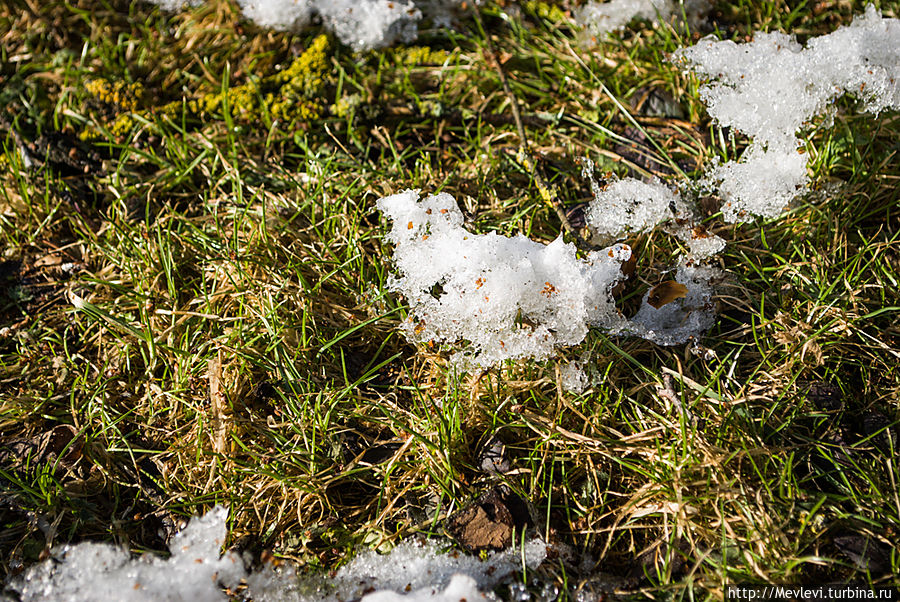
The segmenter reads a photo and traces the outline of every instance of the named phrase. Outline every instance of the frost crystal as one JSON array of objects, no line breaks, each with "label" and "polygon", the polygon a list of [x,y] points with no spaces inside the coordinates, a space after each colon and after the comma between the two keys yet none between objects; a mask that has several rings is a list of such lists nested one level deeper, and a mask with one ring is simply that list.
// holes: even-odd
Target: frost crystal
[{"label": "frost crystal", "polygon": [[869,4],[864,15],[857,17],[852,24],[830,34],[810,39],[805,49],[791,37],[781,33],[757,33],[753,42],[741,45],[707,36],[694,46],[674,52],[674,60],[681,60],[694,72],[713,79],[699,90],[710,114],[720,125],[737,129],[754,139],[739,161],[715,166],[706,174],[705,185],[718,189],[725,202],[722,211],[727,221],[739,221],[750,215],[774,217],[781,213],[790,200],[807,190],[806,157],[799,153],[797,133],[810,119],[827,111],[831,102],[844,93],[851,93],[859,99],[862,109],[875,114],[886,109],[900,109],[900,21],[883,17]]},{"label": "frost crystal", "polygon": [[507,359],[549,357],[557,346],[577,344],[583,340],[590,324],[616,329],[621,321],[609,292],[622,276],[620,265],[632,255],[626,244],[590,253],[584,261],[576,256],[575,247],[559,238],[546,246],[522,236],[506,237],[495,234],[474,234],[463,228],[463,216],[451,195],[437,194],[420,201],[418,191],[408,191],[378,200],[377,207],[394,223],[387,239],[395,245],[394,260],[400,276],[389,281],[390,289],[404,294],[410,306],[410,316],[404,327],[410,341],[468,341],[469,349],[453,357],[463,368],[494,366]]},{"label": "frost crystal", "polygon": [[134,560],[126,550],[108,544],[86,543],[63,547],[53,553],[53,557],[29,570],[19,581],[12,584],[22,601],[56,600],[61,601],[107,601],[138,602],[158,600],[202,602],[228,599],[217,584],[235,587],[244,576],[244,568],[240,558],[230,552],[220,557],[220,550],[225,540],[227,509],[218,506],[203,517],[193,519],[183,531],[175,536],[171,546],[171,557],[167,560],[147,554]]},{"label": "frost crystal", "polygon": [[634,18],[650,20],[668,21],[674,16],[680,16],[683,10],[690,28],[696,28],[711,7],[709,0],[686,0],[682,2],[675,0],[612,0],[608,2],[589,2],[576,12],[576,21],[594,36],[601,37],[624,28]]}]

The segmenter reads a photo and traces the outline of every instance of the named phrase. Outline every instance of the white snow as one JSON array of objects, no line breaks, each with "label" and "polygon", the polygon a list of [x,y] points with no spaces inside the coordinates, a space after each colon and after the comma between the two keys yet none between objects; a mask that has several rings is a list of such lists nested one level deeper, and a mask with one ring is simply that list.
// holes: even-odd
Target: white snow
[{"label": "white snow", "polygon": [[657,309],[648,303],[649,292],[644,297],[642,305],[637,313],[629,322],[624,332],[650,340],[660,345],[667,346],[680,344],[696,338],[714,325],[716,313],[713,298],[714,288],[713,283],[723,275],[719,268],[692,265],[692,261],[688,260],[681,263],[677,268],[675,281],[687,287],[687,295],[664,305]]},{"label": "white snow", "polygon": [[420,200],[418,191],[411,190],[378,200],[377,208],[394,223],[386,239],[395,245],[394,262],[400,275],[389,280],[389,288],[404,295],[411,308],[403,329],[412,342],[469,342],[468,348],[453,357],[463,368],[495,366],[504,360],[531,357],[540,359],[550,356],[558,345],[575,345],[583,340],[590,325],[616,328],[621,322],[609,291],[622,277],[620,265],[632,255],[628,245],[618,245],[591,253],[584,259],[577,258],[575,246],[564,242],[561,237],[546,246],[521,235],[506,238],[495,233],[474,234],[463,228],[463,216],[452,196],[442,193]]},{"label": "white snow", "polygon": [[588,386],[588,376],[580,362],[576,361],[571,361],[560,368],[560,384],[563,390],[574,393],[579,394],[583,393]]},{"label": "white snow", "polygon": [[612,0],[608,2],[589,2],[576,11],[576,22],[598,39],[613,32],[624,29],[632,19],[643,19],[653,21],[670,21],[673,17],[680,18],[686,15],[688,24],[692,29],[697,27],[701,20],[711,8],[711,2],[707,0],[685,0],[681,2],[677,0]]},{"label": "white snow", "polygon": [[178,11],[187,8],[199,6],[202,4],[203,0],[149,0],[153,3],[159,6],[163,11]]},{"label": "white snow", "polygon": [[361,598],[369,602],[416,602],[428,600],[456,602],[464,597],[472,602],[487,599],[484,593],[502,581],[512,579],[524,567],[534,569],[546,559],[546,545],[538,539],[526,542],[522,548],[513,548],[490,555],[484,560],[454,551],[444,553],[434,541],[405,541],[383,555],[366,549],[333,575],[323,574],[300,577],[292,567],[277,569],[270,567],[248,575],[240,558],[232,552],[219,553],[226,536],[227,509],[218,506],[202,517],[193,518],[182,532],[176,535],[170,547],[171,558],[164,559],[148,554],[134,558],[124,549],[109,544],[85,543],[63,547],[54,551],[51,558],[31,568],[21,577],[8,584],[23,602],[50,600],[65,602],[145,602],[163,600],[170,602],[211,602],[229,599],[222,587],[234,589],[245,578],[251,598],[258,602],[334,602]]},{"label": "white snow", "polygon": [[[645,300],[634,320],[626,320],[616,308],[610,291],[623,277],[621,264],[631,258],[630,246],[618,243],[579,259],[574,245],[563,242],[561,236],[547,246],[520,235],[508,238],[495,233],[475,234],[463,227],[463,217],[453,197],[443,193],[420,200],[419,192],[411,190],[378,200],[377,208],[393,222],[386,239],[395,245],[393,260],[399,274],[388,281],[388,288],[403,295],[409,304],[409,315],[402,327],[410,342],[463,344],[450,360],[463,370],[496,366],[506,360],[529,358],[543,359],[553,355],[558,347],[575,345],[583,341],[590,327],[600,327],[614,334],[637,335],[662,345],[676,345],[700,335],[714,323],[713,280],[722,275],[717,268],[704,267],[700,262],[722,251],[726,242],[695,224],[692,212],[679,194],[657,181],[646,183],[631,179],[615,180],[605,188],[594,185],[595,198],[588,210],[588,223],[607,237],[620,237],[626,233],[644,231],[666,221],[675,223],[671,231],[685,242],[690,250],[679,262],[675,279],[688,288],[687,296],[655,309]],[[563,367],[564,386],[571,390],[584,389],[583,377],[576,366]]]},{"label": "white snow", "polygon": [[434,586],[422,588],[406,594],[390,591],[381,591],[368,594],[362,598],[362,602],[459,602],[463,600],[474,602],[480,602],[490,600],[478,588],[474,579],[465,575],[456,574],[452,578],[444,591]]},{"label": "white snow", "polygon": [[127,550],[107,544],[85,543],[65,546],[53,552],[52,557],[28,570],[21,580],[12,584],[23,602],[51,600],[66,602],[90,601],[103,602],[139,602],[160,600],[194,602],[227,600],[218,583],[234,588],[244,576],[244,567],[240,558],[230,552],[220,556],[220,550],[225,540],[227,511],[224,507],[217,507],[202,517],[193,519],[187,527],[172,540],[170,559],[164,559],[147,554],[133,560]]},{"label": "white snow", "polygon": [[417,37],[417,23],[422,17],[421,11],[409,0],[237,0],[245,16],[260,26],[281,30],[295,30],[305,27],[314,15],[320,15],[325,26],[336,34],[339,39],[357,51],[388,46],[398,41],[409,42]]},{"label": "white snow", "polygon": [[262,27],[283,30],[296,30],[305,27],[310,21],[315,11],[315,4],[310,0],[237,0],[245,17]]},{"label": "white snow", "polygon": [[[237,0],[245,17],[262,27],[285,31],[298,30],[308,26],[314,17],[318,15],[326,28],[332,31],[344,43],[358,51],[386,47],[398,42],[407,43],[416,40],[419,21],[423,20],[423,13],[432,19],[436,25],[449,24],[452,8],[464,4],[463,0],[367,0]],[[201,5],[204,0],[148,0],[167,10],[177,10],[185,7]]]},{"label": "white snow", "polygon": [[[586,213],[586,222],[601,238],[614,239],[649,230],[660,225],[685,243],[689,252],[679,260],[675,280],[687,288],[687,296],[655,308],[648,301],[649,292],[644,298],[637,314],[623,325],[618,324],[614,331],[644,338],[664,346],[677,345],[699,336],[711,327],[715,320],[714,289],[712,282],[722,276],[720,269],[702,266],[702,262],[715,256],[725,248],[725,240],[708,232],[696,221],[695,210],[682,198],[681,194],[655,179],[645,182],[632,178],[615,179],[603,188],[593,179],[593,163],[585,158],[582,174],[590,179],[593,197]],[[573,390],[577,389],[575,376],[567,373],[563,382],[573,384]]]},{"label": "white snow", "polygon": [[269,567],[247,579],[251,596],[257,602],[332,602],[362,598],[368,602],[405,602],[429,600],[458,602],[457,594],[470,600],[481,600],[497,584],[514,577],[524,566],[533,569],[540,565],[546,557],[546,544],[537,539],[525,543],[524,548],[513,548],[490,555],[484,560],[458,552],[443,553],[438,545],[431,541],[403,541],[384,556],[370,550],[362,552],[328,579],[320,578],[298,577],[292,569],[282,570]]},{"label": "white snow", "polygon": [[691,219],[691,213],[679,194],[656,179],[649,182],[645,182],[632,178],[616,179],[603,188],[597,187],[592,178],[593,199],[586,213],[587,224],[600,236],[617,238],[626,234],[640,232],[652,228],[662,222],[673,219]]},{"label": "white snow", "polygon": [[806,155],[800,154],[798,132],[814,117],[827,112],[835,99],[843,94],[851,94],[859,100],[862,110],[876,114],[886,109],[900,109],[900,21],[884,17],[870,4],[863,15],[833,33],[810,39],[805,48],[792,37],[782,33],[757,33],[751,43],[738,44],[708,36],[692,47],[678,51],[672,56],[697,74],[711,78],[699,91],[709,113],[720,125],[734,128],[753,139],[740,160],[713,166],[706,175],[704,186],[717,190],[724,201],[722,211],[727,222],[741,221],[753,215],[772,217],[779,215],[793,198],[806,191],[808,183]]},{"label": "white snow", "polygon": [[327,27],[333,31],[341,41],[358,51],[373,48],[381,48],[399,42],[407,43],[415,40],[418,34],[417,24],[422,18],[422,12],[409,0],[321,0],[315,4]]}]

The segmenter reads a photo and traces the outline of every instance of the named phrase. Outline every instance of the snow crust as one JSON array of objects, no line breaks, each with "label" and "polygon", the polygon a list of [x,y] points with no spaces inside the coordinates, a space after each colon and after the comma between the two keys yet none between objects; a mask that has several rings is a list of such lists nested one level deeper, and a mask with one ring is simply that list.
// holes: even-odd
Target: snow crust
[{"label": "snow crust", "polygon": [[834,100],[845,93],[856,96],[862,110],[875,114],[887,109],[900,109],[900,21],[884,17],[870,4],[864,14],[855,18],[851,25],[842,27],[830,34],[810,39],[805,48],[786,33],[757,33],[751,43],[738,44],[708,36],[694,46],[676,51],[672,57],[694,72],[711,79],[699,89],[709,113],[720,125],[730,127],[751,137],[752,142],[739,160],[713,166],[703,180],[706,188],[718,190],[724,201],[723,214],[728,222],[742,221],[753,215],[771,218],[780,214],[792,199],[805,192],[808,186],[807,159],[801,152],[798,131],[814,117],[829,112]]},{"label": "snow crust", "polygon": [[209,602],[227,599],[218,584],[234,588],[245,574],[241,558],[230,552],[220,556],[220,550],[225,540],[227,509],[218,506],[202,517],[193,519],[187,527],[173,538],[170,559],[164,559],[147,554],[133,560],[127,550],[107,544],[85,543],[65,546],[53,552],[50,559],[30,569],[19,582],[12,584],[23,602],[53,600],[68,602],[87,601],[108,602],[139,602],[160,600],[192,602]]},{"label": "snow crust", "polygon": [[506,237],[495,233],[473,234],[463,226],[463,216],[452,196],[442,193],[419,200],[419,191],[410,190],[378,200],[377,208],[393,222],[386,239],[395,245],[394,262],[400,275],[389,280],[389,288],[404,295],[410,306],[409,318],[403,327],[410,342],[469,342],[468,348],[452,357],[463,369],[494,366],[507,359],[550,357],[557,346],[581,343],[591,325],[615,329],[622,324],[609,291],[622,278],[621,263],[631,257],[630,247],[621,244],[588,254],[584,260],[577,257],[575,245],[563,241],[561,236],[546,246],[521,235]]},{"label": "snow crust", "polygon": [[588,2],[576,12],[576,22],[589,31],[591,35],[599,38],[623,29],[634,19],[643,19],[653,21],[669,21],[674,17],[686,16],[688,25],[695,29],[711,8],[710,0],[685,0],[681,2],[677,0],[612,0],[608,2]]}]

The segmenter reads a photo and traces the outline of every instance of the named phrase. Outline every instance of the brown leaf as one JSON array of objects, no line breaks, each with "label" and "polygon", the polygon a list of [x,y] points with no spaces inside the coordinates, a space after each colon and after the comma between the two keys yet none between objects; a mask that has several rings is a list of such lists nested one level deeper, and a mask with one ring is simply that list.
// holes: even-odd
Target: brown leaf
[{"label": "brown leaf", "polygon": [[626,279],[631,278],[635,271],[637,263],[637,252],[632,252],[632,253],[628,260],[627,260],[621,264],[620,269],[622,273]]},{"label": "brown leaf", "polygon": [[0,463],[10,463],[17,468],[26,462],[35,464],[39,463],[60,461],[64,464],[72,464],[81,457],[84,441],[78,434],[75,428],[70,425],[57,425],[50,430],[36,435],[30,438],[11,439],[0,441]]},{"label": "brown leaf", "polygon": [[647,302],[653,307],[657,309],[677,299],[686,297],[688,290],[686,286],[673,280],[669,280],[661,283],[653,287],[649,292]]},{"label": "brown leaf", "polygon": [[526,503],[509,491],[499,488],[488,491],[473,502],[448,518],[446,526],[448,532],[469,552],[478,552],[484,550],[498,550],[507,548],[512,544],[516,531],[524,528],[531,522]]}]

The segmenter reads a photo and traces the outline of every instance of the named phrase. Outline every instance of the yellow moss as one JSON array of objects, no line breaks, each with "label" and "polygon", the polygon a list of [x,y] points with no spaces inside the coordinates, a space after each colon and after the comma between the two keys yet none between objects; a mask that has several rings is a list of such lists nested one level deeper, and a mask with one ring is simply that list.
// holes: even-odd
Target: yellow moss
[{"label": "yellow moss", "polygon": [[[283,71],[274,75],[231,88],[225,92],[211,93],[187,101],[186,105],[179,101],[170,103],[149,111],[137,112],[139,101],[143,95],[143,90],[138,83],[128,86],[111,84],[105,80],[93,80],[85,85],[89,92],[102,102],[114,105],[123,111],[108,125],[110,133],[118,137],[128,133],[136,124],[135,113],[151,120],[154,116],[178,119],[185,105],[189,114],[199,117],[213,116],[221,112],[226,105],[232,119],[238,122],[251,123],[260,121],[267,115],[282,122],[308,121],[320,118],[325,109],[320,97],[329,71],[328,51],[330,46],[327,36],[323,35],[316,38],[307,50],[299,56]],[[99,133],[85,130],[81,135],[84,140],[99,137]]]},{"label": "yellow moss", "polygon": [[555,191],[545,186],[539,186],[538,188],[539,194],[541,198],[544,202],[551,202],[555,197]]},{"label": "yellow moss", "polygon": [[393,50],[393,58],[395,63],[399,65],[413,66],[427,64],[442,64],[449,58],[450,54],[442,50],[435,50],[426,46],[413,46],[405,48],[397,48]]},{"label": "yellow moss", "polygon": [[[316,38],[307,50],[295,59],[287,69],[273,76],[229,89],[224,97],[222,93],[208,94],[187,104],[190,112],[201,115],[209,115],[221,110],[223,101],[227,101],[232,118],[239,121],[250,122],[259,120],[267,111],[271,118],[287,122],[315,119],[321,115],[323,107],[317,97],[322,89],[328,69],[328,37],[323,35]],[[260,90],[271,89],[262,99],[260,104]]]},{"label": "yellow moss", "polygon": [[357,108],[362,103],[362,97],[358,94],[352,94],[350,95],[342,95],[331,107],[331,113],[338,118],[352,118],[355,113]]},{"label": "yellow moss", "polygon": [[132,114],[128,113],[123,113],[117,116],[117,117],[110,127],[110,132],[118,138],[128,134],[137,123]]},{"label": "yellow moss", "polygon": [[113,106],[123,111],[136,111],[143,98],[144,92],[143,85],[137,82],[129,84],[122,82],[111,82],[105,79],[88,80],[84,88],[100,103]]},{"label": "yellow moss", "polygon": [[155,114],[160,117],[167,117],[171,119],[175,119],[181,115],[182,109],[182,101],[173,101],[162,106],[154,110]]},{"label": "yellow moss", "polygon": [[294,60],[289,67],[272,78],[279,87],[276,93],[267,96],[268,109],[272,118],[287,122],[316,119],[321,116],[324,106],[318,98],[325,83],[326,75],[329,71],[328,51],[330,44],[327,36],[321,35],[316,38],[307,50]]},{"label": "yellow moss", "polygon": [[296,90],[302,91],[305,95],[310,96],[318,92],[324,83],[324,76],[329,69],[328,52],[330,44],[327,35],[320,35],[313,42],[308,49],[295,59],[288,68],[273,77],[276,84],[289,87]]},{"label": "yellow moss", "polygon": [[563,21],[567,19],[566,13],[558,6],[537,0],[529,0],[524,3],[524,10],[528,13],[555,23]]}]

